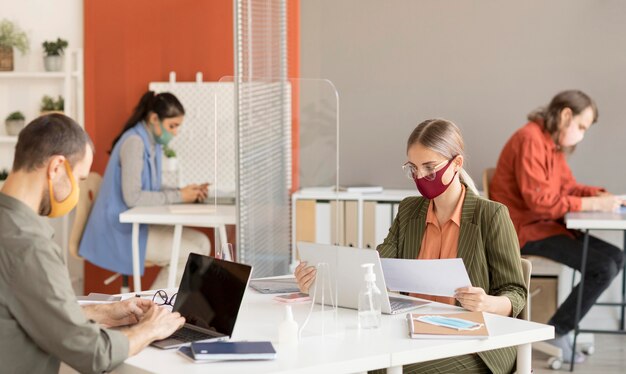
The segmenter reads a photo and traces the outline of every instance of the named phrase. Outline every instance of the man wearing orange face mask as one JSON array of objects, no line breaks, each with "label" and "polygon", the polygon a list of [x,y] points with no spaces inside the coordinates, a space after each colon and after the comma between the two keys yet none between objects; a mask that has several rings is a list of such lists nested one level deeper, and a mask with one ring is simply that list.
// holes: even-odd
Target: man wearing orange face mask
[{"label": "man wearing orange face mask", "polygon": [[0,327],[0,372],[58,373],[61,360],[82,373],[111,371],[129,356],[137,353],[153,341],[167,337],[184,324],[184,318],[154,304],[148,300],[137,298],[111,304],[79,306],[73,291],[62,250],[52,239],[53,230],[42,216],[59,217],[69,213],[77,205],[79,193],[78,181],[87,177],[93,158],[93,146],[86,133],[70,118],[58,113],[37,118],[21,131],[16,147],[13,168],[0,193]]}]

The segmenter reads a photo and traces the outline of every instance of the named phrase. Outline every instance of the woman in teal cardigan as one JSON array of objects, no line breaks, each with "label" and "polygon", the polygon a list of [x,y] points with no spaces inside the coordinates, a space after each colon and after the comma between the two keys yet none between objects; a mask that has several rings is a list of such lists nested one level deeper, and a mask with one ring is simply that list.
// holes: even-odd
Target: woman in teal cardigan
[{"label": "woman in teal cardigan", "polygon": [[[414,181],[422,197],[409,197],[401,202],[398,213],[384,242],[377,247],[381,257],[411,259],[462,258],[473,286],[457,290],[453,303],[471,311],[482,311],[516,318],[525,305],[527,294],[522,275],[518,239],[507,209],[504,205],[480,198],[469,175],[463,170],[464,154],[463,142],[459,129],[452,122],[437,119],[422,122],[410,135],[407,146],[408,161],[403,167],[408,177]],[[511,347],[409,365],[403,368],[404,373],[509,373],[513,371],[516,359],[516,349]],[[307,292],[315,277],[315,268],[302,263],[296,269],[295,274],[302,292]]]}]

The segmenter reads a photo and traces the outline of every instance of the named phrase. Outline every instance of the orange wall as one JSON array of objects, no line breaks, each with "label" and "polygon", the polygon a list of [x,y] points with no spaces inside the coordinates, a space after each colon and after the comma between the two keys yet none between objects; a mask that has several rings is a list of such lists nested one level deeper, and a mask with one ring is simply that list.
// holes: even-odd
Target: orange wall
[{"label": "orange wall", "polygon": [[[112,140],[119,133],[140,97],[147,89],[150,81],[167,81],[170,71],[176,71],[178,81],[194,81],[196,72],[202,72],[206,81],[218,81],[222,76],[234,76],[233,26],[233,0],[116,0],[98,1],[84,1],[85,85],[85,127],[97,147],[92,170],[104,173]],[[288,47],[289,77],[299,77],[299,0],[288,0]],[[85,262],[85,292],[118,292],[120,285],[119,280],[108,287],[103,286],[102,280],[112,273]],[[147,270],[141,288],[147,288],[159,269],[152,268]],[[294,143],[293,177],[297,177],[297,143]],[[298,122],[294,120],[294,139],[298,140]],[[298,103],[296,98],[293,103],[293,113],[297,113]]]}]

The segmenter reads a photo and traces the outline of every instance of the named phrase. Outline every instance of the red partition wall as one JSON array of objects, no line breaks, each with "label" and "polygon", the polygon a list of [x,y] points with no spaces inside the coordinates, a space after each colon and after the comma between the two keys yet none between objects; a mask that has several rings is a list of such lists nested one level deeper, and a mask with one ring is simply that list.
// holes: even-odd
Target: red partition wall
[{"label": "red partition wall", "polygon": [[[84,2],[85,108],[85,127],[97,147],[92,170],[102,174],[105,169],[112,140],[121,130],[125,121],[151,81],[167,81],[170,71],[175,71],[179,82],[194,80],[196,72],[202,72],[206,81],[218,81],[221,77],[234,75],[233,26],[233,0],[113,0],[101,1],[92,0]],[[289,18],[289,76],[299,76],[299,0],[288,0]],[[85,292],[117,292],[121,284],[119,280],[107,287],[101,282],[112,273],[85,262]],[[142,282],[142,288],[149,287],[159,268],[149,268]],[[297,169],[297,146],[294,150],[294,171]],[[294,137],[297,137],[297,123],[294,123]],[[235,234],[231,228],[229,238]]]}]

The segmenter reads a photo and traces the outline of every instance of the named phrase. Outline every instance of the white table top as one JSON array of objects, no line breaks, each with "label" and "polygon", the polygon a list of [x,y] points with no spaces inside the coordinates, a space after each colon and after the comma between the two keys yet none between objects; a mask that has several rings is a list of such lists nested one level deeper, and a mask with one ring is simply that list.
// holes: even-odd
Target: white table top
[{"label": "white table top", "polygon": [[204,227],[213,227],[218,224],[223,225],[225,224],[232,225],[236,224],[236,213],[234,205],[216,205],[216,211],[212,212],[184,213],[172,213],[168,205],[160,206],[136,207],[128,210],[120,214],[120,222],[125,223],[159,224],[168,225],[178,225]]},{"label": "white table top", "polygon": [[618,212],[585,212],[567,213],[565,217],[566,225],[567,229],[588,229],[611,230],[626,230],[626,208],[622,207]]},{"label": "white table top", "polygon": [[[173,350],[165,351],[149,347],[136,356],[130,358],[115,371],[121,373],[143,373],[147,372],[162,373],[182,372],[189,373],[211,372],[228,373],[316,373],[324,372],[351,373],[394,366],[539,341],[553,338],[553,327],[522,320],[487,314],[485,320],[492,336],[485,340],[422,340],[409,338],[405,315],[383,316],[380,329],[365,331],[357,329],[357,311],[339,308],[337,313],[339,324],[338,332],[324,337],[314,334],[313,330],[319,329],[319,318],[311,320],[296,348],[282,347],[277,343],[278,326],[283,319],[284,304],[273,301],[273,295],[262,295],[248,288],[246,293],[233,336],[233,340],[271,340],[277,349],[278,359],[270,361],[238,362],[222,362],[195,364],[181,356]],[[310,304],[292,304],[295,320],[301,327],[310,308]],[[450,312],[460,308],[441,304],[436,304],[418,310],[421,312]],[[315,306],[314,314],[320,316],[320,306]]]}]

